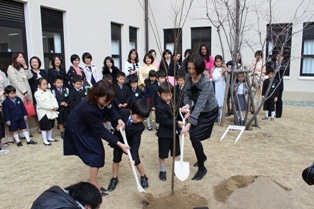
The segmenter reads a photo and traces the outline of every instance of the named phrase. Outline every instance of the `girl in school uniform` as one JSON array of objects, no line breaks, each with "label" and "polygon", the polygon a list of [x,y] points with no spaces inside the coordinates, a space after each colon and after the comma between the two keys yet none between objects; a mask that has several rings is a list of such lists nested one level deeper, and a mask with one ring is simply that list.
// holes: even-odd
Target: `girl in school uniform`
[{"label": "girl in school uniform", "polygon": [[54,119],[58,117],[58,103],[56,99],[49,89],[48,88],[48,84],[47,80],[43,78],[40,78],[36,81],[38,81],[38,89],[35,93],[35,97],[37,104],[36,108],[39,121],[39,123],[43,140],[43,144],[46,146],[51,146],[50,142],[54,141],[58,141],[52,138],[52,131],[54,127]]},{"label": "girl in school uniform", "polygon": [[224,75],[227,70],[226,66],[227,65],[223,64],[223,59],[221,55],[216,55],[215,58],[215,66],[212,72],[212,77],[214,82],[215,88],[215,96],[217,100],[219,108],[219,114],[217,119],[217,123],[221,119],[223,112],[223,107],[225,91],[226,84]]}]

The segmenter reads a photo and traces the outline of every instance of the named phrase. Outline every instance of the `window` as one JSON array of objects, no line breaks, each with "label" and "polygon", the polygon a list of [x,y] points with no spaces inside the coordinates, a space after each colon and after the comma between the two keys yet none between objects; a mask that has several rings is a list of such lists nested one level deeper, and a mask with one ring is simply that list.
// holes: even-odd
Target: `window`
[{"label": "window", "polygon": [[21,3],[10,1],[6,1],[0,0],[0,32],[1,30],[0,37],[0,67],[2,71],[6,72],[8,67],[12,63],[11,59],[13,52],[23,52],[26,60],[27,60],[27,51],[25,29],[24,11],[23,4]]},{"label": "window", "polygon": [[51,68],[50,63],[50,62],[53,57],[53,56],[57,55],[63,58],[63,64],[65,65],[64,57],[63,36],[63,14],[62,12],[49,9],[45,8],[41,8],[42,33],[43,48],[44,56],[45,69]]},{"label": "window", "polygon": [[204,44],[208,47],[209,51],[209,54],[211,54],[211,27],[199,27],[197,28],[191,28],[191,48],[194,52],[198,52],[199,50],[200,45]]},{"label": "window", "polygon": [[[175,29],[164,29],[164,49],[169,49],[172,53],[173,55],[177,53],[175,52],[181,52],[182,54],[182,30],[179,28]],[[177,42],[176,51],[175,49],[175,45]]]},{"label": "window", "polygon": [[285,65],[285,76],[289,76],[290,74],[290,64],[291,48],[292,28],[292,24],[290,23],[288,24],[268,24],[267,27],[267,39],[266,52],[266,56],[270,58],[272,56],[273,52],[280,52],[283,48],[283,61]]},{"label": "window", "polygon": [[117,66],[120,70],[121,68],[121,32],[121,25],[113,23],[111,23],[111,49],[112,57],[114,61],[116,67]]},{"label": "window", "polygon": [[304,30],[303,31],[302,49],[301,58],[301,67],[300,76],[314,76],[314,22],[310,22],[312,23],[304,23],[303,25]]},{"label": "window", "polygon": [[129,27],[129,49],[136,49],[137,51],[137,29],[133,27]]}]

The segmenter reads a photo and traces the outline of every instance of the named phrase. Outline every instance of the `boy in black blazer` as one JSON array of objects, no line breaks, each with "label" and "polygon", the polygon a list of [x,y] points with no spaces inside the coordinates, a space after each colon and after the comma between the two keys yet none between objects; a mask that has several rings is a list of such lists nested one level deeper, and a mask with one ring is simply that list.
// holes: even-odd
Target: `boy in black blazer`
[{"label": "boy in black blazer", "polygon": [[[268,120],[269,111],[271,114],[271,121],[274,121],[275,113],[275,103],[277,102],[279,93],[280,84],[278,80],[274,79],[273,80],[273,81],[266,99],[263,106],[263,110],[265,110],[265,116],[261,119],[264,120]],[[262,93],[262,97],[266,96],[266,92],[269,87],[271,80],[274,76],[274,69],[272,68],[270,68],[267,73],[268,77],[268,79],[265,79],[263,82]]]},{"label": "boy in black blazer", "polygon": [[17,95],[16,97],[16,88],[11,85],[7,85],[4,90],[6,97],[2,104],[4,117],[5,121],[9,128],[9,130],[12,134],[16,142],[18,147],[23,146],[19,138],[18,133],[19,129],[22,132],[25,137],[27,141],[27,144],[37,144],[37,142],[31,140],[29,136],[29,132],[27,129],[26,120],[27,122],[28,115],[23,102]]},{"label": "boy in black blazer", "polygon": [[[130,147],[130,151],[136,167],[139,172],[141,177],[140,182],[143,188],[148,188],[148,179],[145,174],[143,165],[140,160],[139,149],[141,141],[141,137],[143,130],[144,132],[145,127],[143,123],[144,119],[148,117],[150,109],[148,104],[143,99],[139,99],[133,103],[130,109],[130,112],[126,114],[121,114],[122,118],[126,125],[125,130],[126,136]],[[119,164],[122,158],[123,152],[119,147],[115,147],[113,153],[112,177],[110,183],[108,187],[108,191],[113,191],[118,183],[118,178]],[[124,143],[120,132],[114,133],[120,138],[120,142]],[[114,123],[114,128],[116,125]]]},{"label": "boy in black blazer", "polygon": [[[156,111],[156,107],[158,104],[160,100],[160,97],[158,93],[158,89],[160,85],[166,81],[166,75],[164,71],[157,71],[156,74],[157,79],[157,83],[155,83],[152,87],[153,92],[152,93],[152,110],[155,111]],[[158,118],[156,116],[156,130],[158,130],[159,126]]]},{"label": "boy in black blazer", "polygon": [[158,91],[159,97],[160,95],[160,100],[156,107],[156,118],[159,122],[159,128],[157,132],[158,139],[159,161],[160,167],[159,180],[166,181],[165,159],[168,157],[169,150],[173,156],[173,128],[176,129],[176,151],[175,155],[177,158],[180,154],[179,137],[180,130],[179,132],[178,128],[182,128],[184,122],[176,120],[175,122],[176,126],[173,127],[173,105],[171,102],[172,98],[173,86],[169,82],[165,82],[160,84]]},{"label": "boy in black blazer", "polygon": [[129,81],[130,87],[131,94],[130,92],[131,97],[130,102],[130,106],[136,101],[140,99],[143,99],[144,94],[143,93],[142,88],[141,90],[138,86],[138,81],[137,77],[133,76],[132,76]]},{"label": "boy in black blazer", "polygon": [[176,89],[176,104],[177,108],[179,108],[183,106],[184,106],[184,102],[183,100],[184,96],[184,92],[185,76],[182,72],[178,72],[176,78],[176,83],[177,83],[175,87]]},{"label": "boy in black blazer", "polygon": [[87,89],[83,87],[83,78],[80,76],[75,76],[73,80],[73,87],[74,88],[70,89],[69,96],[69,103],[68,103],[70,107],[70,111],[72,111],[87,95]]},{"label": "boy in black blazer", "polygon": [[116,92],[115,97],[113,100],[113,104],[120,114],[122,114],[122,112],[129,112],[128,108],[130,107],[131,95],[130,87],[128,85],[124,84],[126,78],[125,73],[121,72],[120,72],[118,73],[117,74],[117,82],[118,83],[114,84],[115,92]]}]

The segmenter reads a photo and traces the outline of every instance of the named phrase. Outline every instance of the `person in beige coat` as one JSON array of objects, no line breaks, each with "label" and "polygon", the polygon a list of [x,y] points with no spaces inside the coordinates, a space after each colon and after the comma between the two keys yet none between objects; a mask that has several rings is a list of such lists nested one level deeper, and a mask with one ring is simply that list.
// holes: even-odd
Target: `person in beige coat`
[{"label": "person in beige coat", "polygon": [[38,89],[35,93],[34,95],[36,100],[36,108],[42,135],[43,140],[43,144],[46,146],[51,146],[50,142],[57,141],[57,140],[52,138],[52,131],[54,127],[55,120],[58,116],[58,103],[56,99],[48,87],[48,83],[46,79],[44,78],[40,78],[37,80],[38,84]]}]

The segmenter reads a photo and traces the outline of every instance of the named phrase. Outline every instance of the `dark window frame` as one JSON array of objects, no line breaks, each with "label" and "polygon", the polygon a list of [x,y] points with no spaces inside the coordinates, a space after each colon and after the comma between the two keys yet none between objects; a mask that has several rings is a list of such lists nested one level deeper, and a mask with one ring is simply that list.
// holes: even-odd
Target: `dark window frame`
[{"label": "dark window frame", "polygon": [[137,50],[138,45],[137,38],[137,34],[138,28],[137,28],[130,26],[129,29],[129,42],[135,42],[135,49]]},{"label": "dark window frame", "polygon": [[122,25],[117,23],[111,22],[111,41],[114,40],[118,40],[119,42],[119,53],[121,54],[113,54],[111,51],[111,54],[112,58],[116,58],[116,59],[118,58],[119,60],[119,64],[121,70],[123,66],[122,67],[122,62],[121,58],[122,60],[121,52],[122,48],[121,37],[122,28],[121,30]]},{"label": "dark window frame", "polygon": [[[285,72],[284,76],[290,76],[290,60],[291,56],[292,28],[292,23],[275,23],[271,24],[267,24],[266,27],[266,33],[267,31],[266,40],[267,41],[266,48],[266,56],[267,58],[271,58],[272,54],[269,54],[268,42],[273,44],[272,52],[276,51],[279,52],[281,51],[281,47],[283,47],[279,45],[285,44],[283,50],[283,55],[286,69]],[[285,32],[285,31],[289,33],[287,38],[287,34]]]},{"label": "dark window frame", "polygon": [[[301,72],[303,71],[303,59],[306,58],[313,58],[314,60],[314,54],[310,55],[304,55],[304,42],[307,40],[314,40],[314,22],[304,22],[303,25],[302,42],[301,58],[300,67],[300,76],[309,77],[313,77],[314,75],[314,73],[305,73]],[[314,70],[312,71],[314,72]]]},{"label": "dark window frame", "polygon": [[[210,55],[211,53],[211,38],[212,38],[211,34],[212,30],[211,27],[192,27],[191,30],[191,49],[196,53],[200,52],[199,51],[200,45],[204,44],[208,47],[209,53]],[[208,34],[208,37],[201,35],[203,34]],[[197,45],[197,47],[192,47],[195,45]],[[207,30],[209,31],[206,31]]]},{"label": "dark window frame", "polygon": [[[167,42],[168,43],[174,43],[174,49],[169,49],[172,53],[174,56],[177,52],[181,52],[182,55],[182,28],[171,28],[169,29],[164,29],[164,49],[166,49]],[[176,48],[175,43],[175,38],[179,33],[179,40]]]}]

